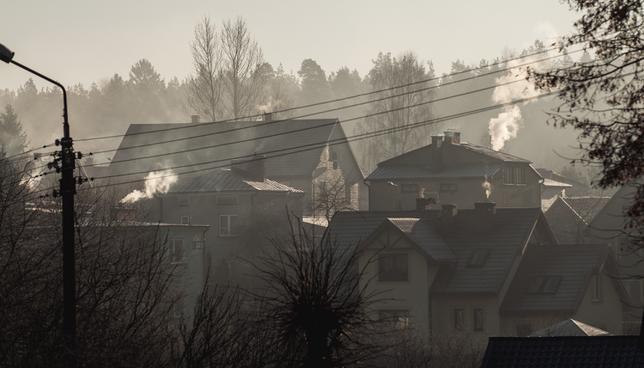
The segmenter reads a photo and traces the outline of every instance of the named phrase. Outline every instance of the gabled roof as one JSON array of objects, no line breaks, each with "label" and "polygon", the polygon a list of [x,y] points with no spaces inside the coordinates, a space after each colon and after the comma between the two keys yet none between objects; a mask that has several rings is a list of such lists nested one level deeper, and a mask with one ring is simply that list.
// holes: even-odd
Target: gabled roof
[{"label": "gabled roof", "polygon": [[639,336],[566,336],[562,337],[490,337],[483,361],[482,368],[513,368],[517,367],[548,368],[641,368],[644,361],[644,349]]},{"label": "gabled roof", "polygon": [[[569,187],[566,187],[566,195],[578,196],[587,195],[594,191],[588,184],[584,183],[578,181],[564,176],[552,170],[544,168],[537,168],[536,171],[546,180],[553,184],[556,183],[569,185]],[[547,181],[543,183],[546,185]]]},{"label": "gabled roof", "polygon": [[[377,168],[368,176],[366,180],[379,180],[407,178],[424,178],[481,177],[490,176],[498,172],[502,163],[508,162],[530,164],[528,160],[503,152],[495,151],[490,148],[463,142],[451,144],[445,143],[437,149],[431,144],[378,163]],[[470,158],[463,162],[446,165],[437,165],[436,162],[441,161],[445,155],[452,155],[460,151]]]},{"label": "gabled roof", "polygon": [[452,178],[479,178],[490,177],[494,175],[500,170],[500,166],[496,165],[487,166],[479,165],[466,165],[447,168],[443,170],[435,171],[426,168],[414,166],[396,166],[384,165],[378,167],[368,176],[367,180],[398,179],[429,179]]},{"label": "gabled roof", "polygon": [[611,198],[612,197],[600,196],[582,196],[580,197],[567,197],[564,199],[575,211],[586,224],[590,224],[595,217],[606,205]]},{"label": "gabled roof", "polygon": [[395,217],[387,217],[383,224],[389,224],[399,231],[410,241],[425,253],[426,256],[438,261],[454,260],[454,254],[427,219],[416,217],[407,217],[403,218]]},{"label": "gabled roof", "polygon": [[[529,247],[521,262],[518,272],[513,280],[507,295],[501,307],[502,313],[518,313],[534,311],[575,311],[584,296],[593,273],[599,270],[608,253],[608,246],[601,244],[585,244],[581,245],[533,245]],[[549,279],[553,281],[552,286],[543,288],[536,283],[547,283]]]},{"label": "gabled roof", "polygon": [[[263,153],[286,148],[306,146],[307,150],[288,155],[267,158],[264,163],[268,177],[309,176],[318,164],[325,142],[344,138],[345,134],[341,125],[337,119],[297,119],[271,122],[259,121],[240,121],[211,124],[131,124],[121,142],[109,168],[115,173],[138,171],[144,168],[151,170],[176,166]],[[348,154],[339,156],[340,166],[360,177],[361,173],[350,148],[347,143],[342,143],[348,147]],[[118,163],[114,162],[133,158],[213,145],[217,147],[147,159]],[[200,136],[192,139],[130,149],[123,148],[154,142],[172,140]],[[166,131],[143,134],[142,133],[165,129]],[[248,141],[231,144],[244,140]],[[242,128],[235,131],[228,130]],[[185,129],[175,128],[190,127]]]},{"label": "gabled roof", "polygon": [[[430,243],[426,247],[436,247],[427,250],[428,254],[435,254],[443,242],[453,254],[446,267],[440,269],[432,292],[447,293],[495,293],[499,292],[509,273],[516,256],[521,252],[541,215],[540,208],[498,208],[493,215],[478,212],[474,209],[459,210],[457,215],[447,222],[440,218],[440,211],[424,211],[338,212],[331,221],[327,235],[340,246],[354,246],[365,240],[385,221],[390,222],[417,243]],[[489,251],[482,267],[471,267],[470,260],[477,250]]]},{"label": "gabled roof", "polygon": [[609,332],[576,320],[574,319],[567,319],[556,324],[532,333],[530,336],[533,337],[562,336],[598,336],[609,335]]},{"label": "gabled roof", "polygon": [[250,180],[236,173],[229,169],[219,169],[215,170],[211,170],[199,175],[180,176],[175,184],[170,187],[169,193],[185,193],[208,192],[229,192],[252,191],[284,192],[299,193],[303,193],[302,191],[269,179],[260,180]]}]

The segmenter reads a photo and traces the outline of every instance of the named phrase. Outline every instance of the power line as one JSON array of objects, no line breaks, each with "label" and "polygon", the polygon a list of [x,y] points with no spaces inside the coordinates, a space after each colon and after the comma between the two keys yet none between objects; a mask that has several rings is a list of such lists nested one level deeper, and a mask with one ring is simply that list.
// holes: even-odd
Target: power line
[{"label": "power line", "polygon": [[[101,165],[106,163],[115,164],[141,160],[191,152],[202,150],[222,147],[242,143],[257,141],[268,138],[296,133],[309,130],[316,129],[337,124],[337,121],[334,121],[317,125],[281,132],[274,133],[256,137],[204,146],[190,148],[182,150],[163,153],[145,156],[140,156],[126,159],[116,160],[110,162],[86,164],[85,167],[89,167]],[[414,104],[354,117],[342,120],[342,123],[351,122],[406,109],[413,108],[433,103],[473,94],[503,86],[509,85],[524,81],[523,78],[511,81],[497,84],[465,92],[431,100],[419,102]]]},{"label": "power line", "polygon": [[[427,78],[412,82],[386,88],[342,97],[340,98],[326,100],[304,105],[273,111],[276,114],[333,103],[339,102],[397,89],[434,81],[439,81],[444,78],[455,76],[500,65],[507,64],[507,63],[558,50],[558,46],[511,58],[507,59],[490,64],[447,74],[437,77]],[[139,135],[193,128],[215,124],[260,118],[264,114],[254,114],[241,117],[179,126],[140,132],[134,132],[127,134],[119,134],[76,139],[75,142],[80,142],[118,138],[128,135],[129,136]],[[534,61],[523,65],[519,65],[511,68],[506,68],[464,79],[454,82],[460,82],[488,75],[505,71],[522,66],[535,63]],[[564,56],[564,54],[559,54],[536,62],[544,61],[550,59]],[[323,111],[312,114],[307,114],[306,116],[316,115],[328,111]],[[584,51],[581,49],[568,54]],[[276,123],[285,120],[278,120],[270,123]]]},{"label": "power line", "polygon": [[[542,98],[556,94],[559,91],[553,91],[530,97],[514,100],[510,102],[494,105],[426,120],[403,126],[383,129],[325,141],[290,147],[277,149],[263,152],[195,163],[157,169],[152,171],[166,171],[191,167],[200,166],[221,162],[228,162],[225,164],[211,167],[195,169],[174,174],[158,176],[148,179],[146,178],[94,186],[94,188],[101,188],[113,186],[144,182],[149,180],[182,175],[229,167],[229,162],[235,160],[250,158],[246,162],[269,159],[317,149],[327,145],[332,146],[376,137],[404,130],[411,129],[426,125],[434,124],[450,120],[493,110]],[[147,174],[151,171],[136,171],[133,172],[95,177],[94,180],[102,180],[143,174]],[[270,154],[274,155],[265,157],[257,157]]]},{"label": "power line", "polygon": [[[285,148],[259,153],[250,154],[223,159],[213,160],[192,164],[181,165],[172,167],[158,169],[155,171],[165,171],[183,168],[207,165],[207,164],[249,158],[246,162],[262,160],[294,154],[320,148],[328,145],[332,146],[362,140],[400,131],[414,128],[425,125],[433,124],[497,109],[522,103],[554,95],[561,91],[552,91],[533,96],[515,100],[508,102],[444,116],[439,118],[430,119],[403,126],[383,129],[328,141],[320,142],[304,145]],[[121,185],[132,184],[160,178],[184,175],[222,168],[229,167],[229,163],[217,166],[190,170],[174,174],[153,177],[120,182],[95,186],[91,189],[103,188]],[[96,177],[95,180],[103,180],[112,178],[143,174],[148,174],[148,171],[134,172]],[[52,187],[32,192],[35,194],[53,189]],[[259,155],[265,155],[271,153],[278,153],[269,157],[256,157]],[[622,77],[635,74],[635,71],[621,76]]]},{"label": "power line", "polygon": [[[212,132],[183,137],[128,146],[92,152],[95,155],[117,151],[121,151],[183,141],[234,132],[247,129],[252,129],[266,125],[274,124],[291,121],[295,119],[313,116],[328,112],[332,112],[364,105],[382,101],[429,90],[439,88],[490,75],[518,68],[556,58],[563,56],[561,55],[556,55],[533,61],[466,78],[444,83],[444,84],[427,87],[394,95],[379,98],[353,104],[305,114],[290,118],[233,128]],[[130,136],[167,131],[160,129],[142,132],[138,132],[122,135],[123,136]],[[173,130],[176,128],[188,128],[184,126],[169,128],[166,130]],[[204,125],[191,124],[187,127],[196,127]],[[582,50],[577,50],[569,54],[584,51]],[[438,101],[444,100],[448,98],[443,98],[435,100]],[[93,164],[85,166],[95,166],[99,164]],[[112,161],[112,163],[119,162],[122,160]],[[308,128],[313,130],[318,126]],[[452,96],[458,97],[464,94]]]}]

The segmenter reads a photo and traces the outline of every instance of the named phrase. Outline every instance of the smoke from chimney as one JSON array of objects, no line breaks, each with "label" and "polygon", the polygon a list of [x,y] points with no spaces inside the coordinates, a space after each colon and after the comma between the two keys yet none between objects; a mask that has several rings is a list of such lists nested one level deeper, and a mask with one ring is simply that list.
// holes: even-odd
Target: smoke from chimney
[{"label": "smoke from chimney", "polygon": [[492,186],[490,182],[489,182],[487,178],[486,177],[483,183],[482,182],[482,187],[484,190],[485,195],[487,200],[489,200],[491,195],[492,190]]},{"label": "smoke from chimney", "polygon": [[149,199],[158,193],[167,193],[171,185],[175,183],[178,179],[175,173],[170,170],[170,171],[158,173],[153,171],[149,173],[145,178],[145,187],[144,191],[134,190],[123,198],[119,203],[134,203],[142,199]]},{"label": "smoke from chimney", "polygon": [[[534,84],[527,80],[528,72],[527,66],[512,69],[512,71],[496,79],[496,84],[502,84],[511,82],[519,79],[521,82],[498,86],[493,90],[492,100],[497,104],[501,104],[511,102],[512,100],[533,97],[538,95],[538,91],[535,89]],[[506,106],[503,110],[497,117],[490,119],[488,126],[488,131],[490,135],[492,149],[497,151],[503,148],[506,142],[517,137],[522,118],[522,114],[519,105],[514,105],[510,106]],[[531,68],[538,69],[546,69],[542,62],[539,64],[532,64]],[[507,62],[507,67],[511,68],[519,64],[519,60]],[[535,61],[535,57],[527,59],[527,62]],[[526,59],[520,59],[521,64],[526,63]],[[527,101],[522,104],[527,105],[531,101]]]}]

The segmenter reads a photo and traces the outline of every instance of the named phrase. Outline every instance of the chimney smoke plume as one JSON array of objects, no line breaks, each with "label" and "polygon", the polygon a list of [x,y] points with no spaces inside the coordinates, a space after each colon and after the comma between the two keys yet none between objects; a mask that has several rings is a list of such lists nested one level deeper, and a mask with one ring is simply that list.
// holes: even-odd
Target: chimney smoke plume
[{"label": "chimney smoke plume", "polygon": [[119,203],[134,203],[142,199],[149,199],[158,193],[167,193],[171,185],[175,183],[178,179],[175,173],[170,170],[170,171],[158,173],[159,172],[150,172],[145,178],[145,187],[144,191],[134,190],[123,198]]}]

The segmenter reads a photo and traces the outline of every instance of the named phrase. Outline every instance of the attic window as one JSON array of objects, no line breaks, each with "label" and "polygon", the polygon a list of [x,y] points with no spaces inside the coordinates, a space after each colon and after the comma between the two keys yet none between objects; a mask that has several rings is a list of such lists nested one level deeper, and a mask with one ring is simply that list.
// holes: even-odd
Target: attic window
[{"label": "attic window", "polygon": [[504,167],[503,172],[503,183],[507,185],[524,185],[527,183],[526,178],[526,168],[521,166],[516,167],[512,167]]},{"label": "attic window", "polygon": [[561,282],[562,276],[537,276],[533,281],[529,289],[530,293],[537,294],[552,294],[556,293],[558,289]]},{"label": "attic window", "polygon": [[468,261],[467,266],[475,268],[476,267],[483,267],[489,255],[490,251],[486,249],[479,249],[473,251]]}]

